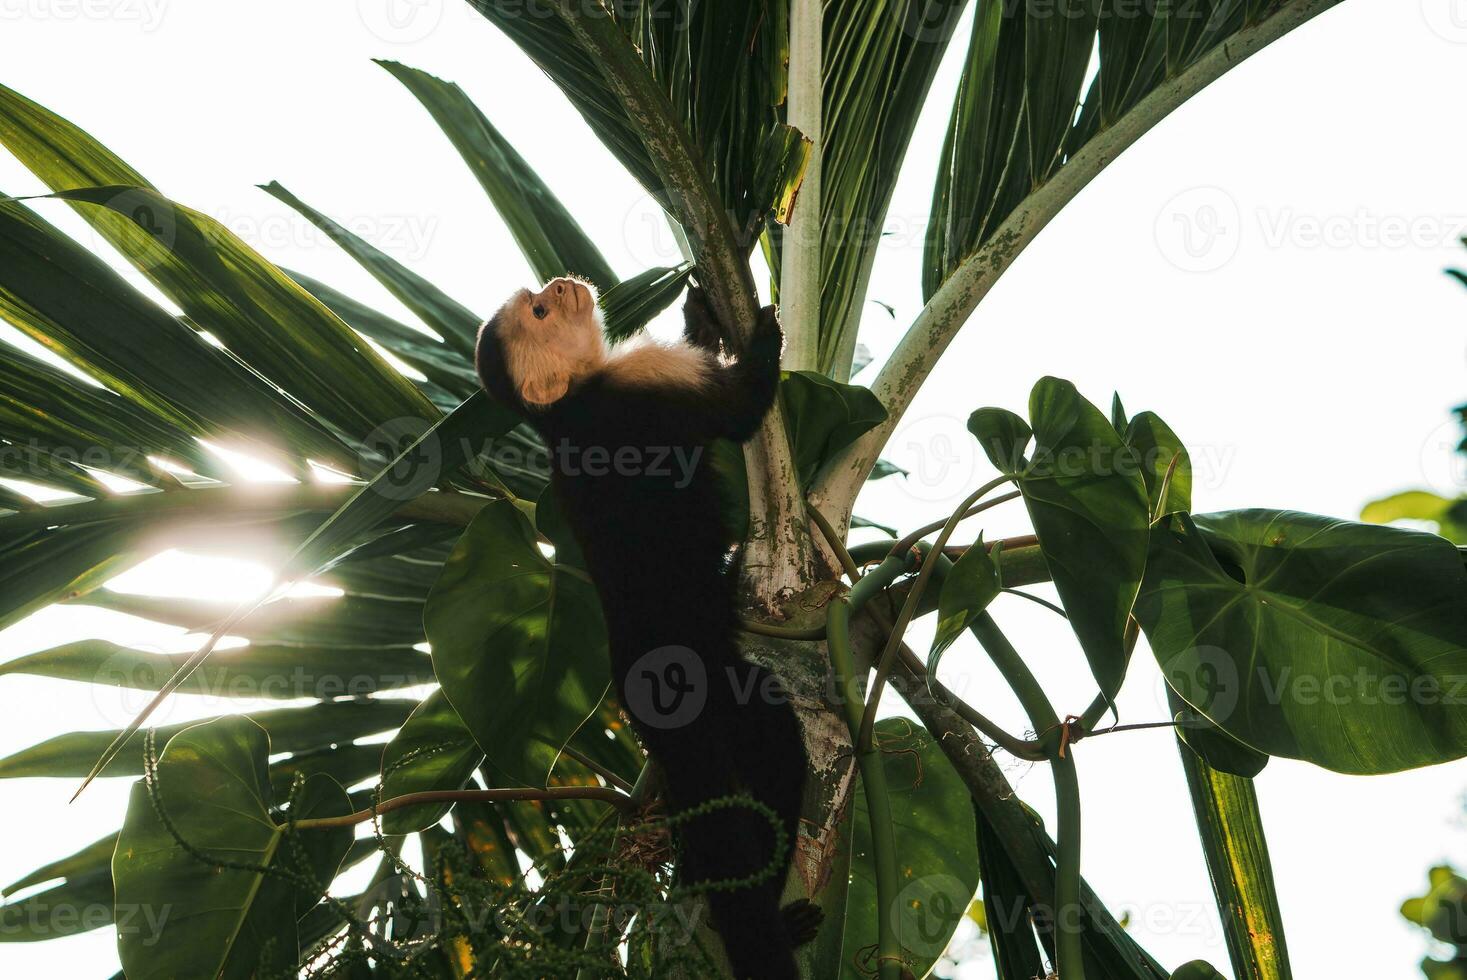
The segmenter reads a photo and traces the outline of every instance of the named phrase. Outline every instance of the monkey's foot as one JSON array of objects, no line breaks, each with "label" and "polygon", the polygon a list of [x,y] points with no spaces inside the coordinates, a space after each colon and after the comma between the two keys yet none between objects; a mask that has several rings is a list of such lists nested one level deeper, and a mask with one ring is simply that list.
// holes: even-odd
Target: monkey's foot
[{"label": "monkey's foot", "polygon": [[787,931],[795,947],[802,946],[814,940],[824,919],[824,912],[819,906],[806,899],[801,899],[784,907],[781,911],[784,918]]}]

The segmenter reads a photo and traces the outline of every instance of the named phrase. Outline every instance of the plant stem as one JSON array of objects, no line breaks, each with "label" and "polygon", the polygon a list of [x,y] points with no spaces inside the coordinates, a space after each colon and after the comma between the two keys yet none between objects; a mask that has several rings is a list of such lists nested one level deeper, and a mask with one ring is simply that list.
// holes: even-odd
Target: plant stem
[{"label": "plant stem", "polygon": [[[856,743],[858,753],[870,746],[876,710],[898,648],[936,566],[942,558],[942,550],[962,520],[1002,502],[1005,498],[1001,497],[983,504],[976,504],[981,498],[1008,481],[1009,477],[1000,477],[975,490],[955,511],[942,527],[935,545],[926,555],[916,581],[902,606],[891,633],[876,664],[876,671],[867,700],[863,719]],[[910,546],[903,548],[900,541],[893,549],[893,556],[901,556]]]},{"label": "plant stem", "polygon": [[1084,980],[1080,861],[1081,839],[1081,818],[1079,788],[1072,746],[1067,752],[1062,735],[1063,726],[1044,691],[1022,658],[1000,630],[990,614],[985,612],[973,623],[972,631],[1015,693],[1036,731],[1039,742],[1048,750],[1058,807],[1057,848],[1054,917],[1057,968],[1060,980]]},{"label": "plant stem", "polygon": [[[1083,734],[1089,734],[1111,707],[1111,702],[1101,693],[1092,702],[1080,719],[1079,726]],[[1140,630],[1138,621],[1133,617],[1128,620],[1123,639],[1124,654],[1128,665],[1139,638]]]},{"label": "plant stem", "polygon": [[779,299],[786,337],[784,365],[787,370],[819,370],[821,307],[823,108],[822,74],[823,56],[823,5],[821,0],[790,0],[787,123],[800,131],[812,144],[809,161],[796,201],[796,207],[783,236]]},{"label": "plant stem", "polygon": [[604,780],[610,785],[624,793],[631,794],[635,787],[619,775],[570,746],[566,745],[559,747],[562,754],[591,771]]},{"label": "plant stem", "polygon": [[739,628],[744,632],[756,635],[789,640],[806,641],[823,640],[826,636],[825,626],[808,628],[786,627],[754,620],[744,619],[739,622]]},{"label": "plant stem", "polygon": [[[639,774],[635,784],[629,791],[628,806],[623,808],[613,840],[612,855],[616,854],[628,811],[643,805],[654,781],[653,770],[650,764],[645,764]],[[611,926],[611,914],[609,905],[605,902],[598,902],[593,909],[592,921],[588,928],[583,948],[588,953],[593,952],[603,943]],[[609,898],[615,893],[603,876],[597,888],[597,894]],[[576,980],[595,980],[598,973],[588,966],[578,971]]]},{"label": "plant stem", "polygon": [[821,532],[826,544],[836,556],[847,576],[853,585],[862,577],[859,568],[844,544],[838,531],[818,508],[811,504],[807,504],[807,511]]},{"label": "plant stem", "polygon": [[[359,484],[322,485],[296,484],[288,485],[250,485],[198,488],[168,491],[142,491],[118,494],[102,499],[66,504],[46,505],[0,519],[0,526],[8,530],[28,530],[60,525],[73,526],[126,519],[226,520],[232,524],[245,524],[255,520],[269,520],[293,513],[334,512],[363,487]],[[492,499],[453,491],[431,491],[404,503],[393,515],[416,521],[466,526]]]},{"label": "plant stem", "polygon": [[929,672],[918,655],[904,643],[899,646],[899,666],[911,677],[921,681],[938,701],[966,721],[982,734],[1001,748],[1018,758],[1028,761],[1043,761],[1048,757],[1037,742],[1019,738],[1006,731],[947,689],[936,676]]},{"label": "plant stem", "polygon": [[[946,518],[931,523],[911,532],[892,546],[892,552],[896,553],[908,550],[927,535],[945,528],[952,518]],[[996,505],[1022,497],[1022,492],[1016,490],[970,510],[958,509],[964,519]],[[1013,478],[1005,476],[984,485],[970,500],[975,500]]]},{"label": "plant stem", "polygon": [[317,818],[298,821],[292,825],[297,829],[324,829],[346,827],[368,822],[382,814],[420,804],[474,802],[492,803],[526,801],[589,800],[604,802],[623,810],[630,806],[631,797],[615,790],[599,787],[557,787],[539,790],[525,788],[418,792],[386,800],[374,807],[341,816]]},{"label": "plant stem", "polygon": [[[901,943],[896,931],[892,905],[899,887],[896,859],[896,842],[884,765],[880,752],[868,743],[865,749],[858,748],[855,753],[867,806],[877,889],[878,980],[900,980],[903,968]],[[850,638],[850,625],[853,614],[906,570],[906,556],[889,556],[875,569],[863,577],[849,593],[831,604],[827,617],[827,643],[838,689],[846,711],[848,724],[853,740],[857,739],[862,728],[865,705],[855,667]]]},{"label": "plant stem", "polygon": [[1056,964],[1059,980],[1084,980],[1082,883],[1081,868],[1082,827],[1080,791],[1073,750],[1052,758],[1051,766],[1057,802],[1055,917]]}]

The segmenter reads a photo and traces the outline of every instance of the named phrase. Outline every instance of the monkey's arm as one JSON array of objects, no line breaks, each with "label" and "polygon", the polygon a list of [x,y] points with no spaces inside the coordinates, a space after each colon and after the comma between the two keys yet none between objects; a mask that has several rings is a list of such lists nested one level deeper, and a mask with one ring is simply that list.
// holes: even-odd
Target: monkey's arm
[{"label": "monkey's arm", "polygon": [[719,323],[708,304],[705,290],[701,287],[689,288],[684,307],[684,317],[685,321],[684,338],[688,344],[715,354],[720,353],[723,332]]},{"label": "monkey's arm", "polygon": [[718,367],[716,376],[721,425],[719,435],[737,442],[745,442],[752,438],[774,402],[779,384],[783,336],[775,308],[771,306],[761,310],[748,348],[734,363]]}]

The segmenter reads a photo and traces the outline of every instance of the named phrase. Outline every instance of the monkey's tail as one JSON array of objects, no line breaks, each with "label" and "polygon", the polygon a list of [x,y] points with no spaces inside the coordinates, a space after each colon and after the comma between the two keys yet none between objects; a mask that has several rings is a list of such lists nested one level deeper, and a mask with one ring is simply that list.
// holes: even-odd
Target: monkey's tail
[{"label": "monkey's tail", "polygon": [[776,814],[784,835],[782,843],[767,815],[741,807],[720,812],[723,818],[690,830],[688,854],[714,855],[714,868],[703,869],[705,881],[730,881],[773,868],[759,884],[710,892],[708,898],[714,924],[722,937],[736,977],[763,980],[799,980],[794,948],[810,939],[819,923],[819,909],[802,902],[782,910],[780,905],[798,833],[807,764],[799,722],[776,679],[760,666],[747,665],[752,683],[742,689],[749,693],[731,714],[734,721],[726,742],[732,781]]}]

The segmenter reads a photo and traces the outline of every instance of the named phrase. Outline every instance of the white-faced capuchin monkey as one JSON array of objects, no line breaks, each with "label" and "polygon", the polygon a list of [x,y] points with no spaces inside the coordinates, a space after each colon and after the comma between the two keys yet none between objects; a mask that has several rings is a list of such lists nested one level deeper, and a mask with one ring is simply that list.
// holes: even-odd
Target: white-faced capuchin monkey
[{"label": "white-faced capuchin monkey", "polygon": [[775,398],[783,336],[773,307],[762,310],[747,349],[731,362],[718,356],[720,330],[700,290],[691,291],[685,306],[685,339],[676,345],[642,341],[609,349],[603,336],[596,294],[585,282],[562,277],[538,292],[519,290],[480,331],[476,369],[489,394],[520,411],[550,448],[552,486],[597,588],[609,633],[611,663],[617,690],[642,744],[663,772],[669,809],[675,814],[708,802],[745,794],[774,812],[785,833],[782,851],[771,818],[745,805],[717,808],[677,824],[679,880],[686,884],[727,883],[707,890],[712,919],[740,980],[799,980],[793,949],[814,937],[822,912],[806,900],[779,907],[797,831],[807,764],[798,720],[776,677],[740,656],[737,641],[738,560],[730,554],[724,508],[707,448],[716,438],[744,442],[753,437]]}]

